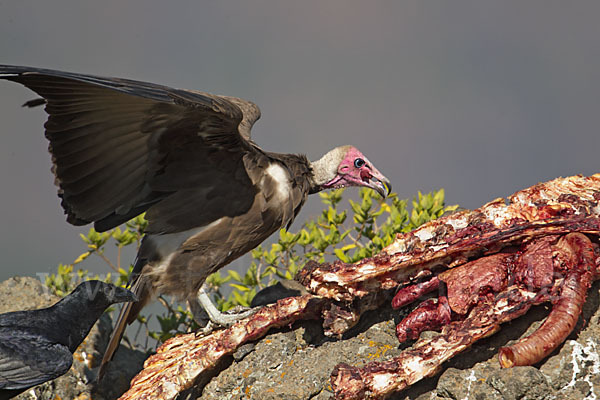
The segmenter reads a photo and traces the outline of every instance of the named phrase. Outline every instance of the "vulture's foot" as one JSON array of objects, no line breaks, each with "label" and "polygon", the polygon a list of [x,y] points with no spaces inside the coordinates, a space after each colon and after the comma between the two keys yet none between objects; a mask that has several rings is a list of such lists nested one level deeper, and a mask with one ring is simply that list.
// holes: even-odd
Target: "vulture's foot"
[{"label": "vulture's foot", "polygon": [[[236,313],[230,314],[223,313],[219,311],[211,300],[204,285],[199,290],[196,298],[189,302],[194,319],[202,326],[204,326],[203,330],[209,332],[213,330],[213,324],[218,326],[229,327],[235,323],[256,313],[262,307],[257,307]],[[206,321],[206,314],[208,317],[209,321]]]}]

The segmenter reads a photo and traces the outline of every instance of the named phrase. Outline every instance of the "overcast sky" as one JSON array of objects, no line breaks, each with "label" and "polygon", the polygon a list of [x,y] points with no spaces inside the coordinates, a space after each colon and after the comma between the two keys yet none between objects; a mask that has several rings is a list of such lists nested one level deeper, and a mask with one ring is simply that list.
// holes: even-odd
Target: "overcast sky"
[{"label": "overcast sky", "polygon": [[[600,2],[526,1],[325,1],[321,0],[207,1],[0,1],[0,63],[26,65],[134,79],[246,98],[260,105],[263,118],[254,126],[253,139],[266,150],[307,154],[312,160],[336,145],[355,144],[390,180],[401,197],[445,187],[448,201],[472,209],[492,199],[554,177],[598,172],[600,97]],[[35,96],[25,88],[10,82],[0,82],[0,250],[2,258],[1,278],[55,271],[58,262],[68,263],[84,250],[77,234],[88,230],[67,225],[57,197],[42,127],[46,117],[42,109],[23,109],[19,105]],[[312,198],[294,226],[320,210],[319,198]],[[107,271],[101,264],[86,265],[100,273]]]}]

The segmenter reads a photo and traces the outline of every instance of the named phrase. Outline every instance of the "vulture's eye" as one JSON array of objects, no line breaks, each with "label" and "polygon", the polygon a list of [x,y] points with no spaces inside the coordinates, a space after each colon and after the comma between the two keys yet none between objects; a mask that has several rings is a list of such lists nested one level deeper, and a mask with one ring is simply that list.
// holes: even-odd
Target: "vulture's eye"
[{"label": "vulture's eye", "polygon": [[354,162],[354,166],[357,168],[360,168],[365,165],[365,161],[361,158],[356,158]]}]

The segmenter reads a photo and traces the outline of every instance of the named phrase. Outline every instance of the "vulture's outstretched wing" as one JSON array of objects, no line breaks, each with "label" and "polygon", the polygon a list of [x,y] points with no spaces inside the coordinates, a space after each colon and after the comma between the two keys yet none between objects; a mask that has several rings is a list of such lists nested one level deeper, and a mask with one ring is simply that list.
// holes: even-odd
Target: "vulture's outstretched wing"
[{"label": "vulture's outstretched wing", "polygon": [[66,373],[72,364],[72,356],[68,348],[63,345],[49,342],[46,338],[34,332],[21,330],[14,330],[8,327],[0,327],[0,389],[21,389],[30,387],[58,377]]},{"label": "vulture's outstretched wing", "polygon": [[[149,220],[148,233],[171,233],[205,225],[225,215],[233,216],[247,212],[252,202],[256,189],[245,168],[249,164],[256,164],[264,154],[250,141],[250,128],[260,116],[259,108],[252,103],[236,98],[178,89],[125,79],[107,78],[34,68],[0,65],[0,77],[23,84],[44,98],[49,116],[45,126],[59,193],[69,222],[78,226],[93,222],[98,231],[110,229],[145,211]],[[35,106],[44,102],[35,100],[25,105]]]}]

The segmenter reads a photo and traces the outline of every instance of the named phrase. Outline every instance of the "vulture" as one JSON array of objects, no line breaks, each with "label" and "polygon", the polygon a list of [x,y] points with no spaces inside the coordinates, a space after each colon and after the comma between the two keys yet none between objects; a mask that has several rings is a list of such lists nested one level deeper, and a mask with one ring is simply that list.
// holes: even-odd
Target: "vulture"
[{"label": "vulture", "polygon": [[391,184],[358,149],[348,145],[335,148],[316,161],[309,161],[305,155],[268,152],[258,147],[251,139],[250,130],[260,116],[260,110],[254,103],[239,98],[173,88],[134,80],[110,78],[29,67],[0,65],[0,78],[20,83],[43,97],[23,104],[30,107],[44,104],[48,117],[45,127],[58,194],[68,222],[74,225],[94,224],[96,231],[109,230],[144,212],[148,223],[134,266],[130,287],[140,301],[123,306],[104,359],[104,365],[109,361],[117,347],[125,327],[156,294],[166,294],[187,301],[196,317],[202,306],[214,322],[227,325],[233,322],[218,312],[202,288],[207,276],[254,248],[276,231],[291,224],[309,195],[325,189],[358,186],[372,188],[384,197],[390,193]]},{"label": "vulture", "polygon": [[9,399],[32,387],[65,374],[71,367],[73,360],[72,354],[85,338],[96,321],[109,306],[115,303],[136,301],[136,296],[126,289],[95,280],[83,282],[68,295],[52,306],[44,309],[12,312],[0,314],[0,400]]}]

